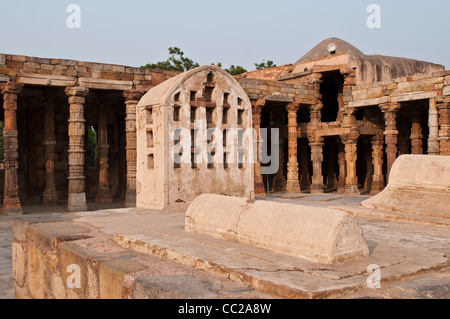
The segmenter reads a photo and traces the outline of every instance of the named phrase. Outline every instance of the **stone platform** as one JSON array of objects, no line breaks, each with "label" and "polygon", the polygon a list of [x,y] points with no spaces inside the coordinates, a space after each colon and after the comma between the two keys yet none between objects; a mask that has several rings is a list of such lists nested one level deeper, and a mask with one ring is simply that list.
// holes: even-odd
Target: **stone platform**
[{"label": "stone platform", "polygon": [[[15,289],[17,298],[208,298],[329,298],[392,297],[393,292],[425,286],[429,275],[439,291],[439,297],[450,298],[450,274],[448,257],[450,253],[450,227],[443,225],[434,225],[420,222],[406,223],[393,220],[367,218],[357,214],[370,250],[370,256],[335,265],[325,265],[251,246],[184,231],[185,212],[167,211],[152,211],[140,209],[113,209],[54,217],[16,220],[14,224],[13,250]],[[344,207],[348,210],[362,210],[359,205],[365,196],[346,197],[324,194],[290,199],[283,195],[270,196],[266,200],[287,202],[320,207],[326,206]],[[381,270],[381,289],[368,289],[367,284],[369,265],[378,265]],[[67,271],[67,266],[80,265],[80,287],[71,289],[66,285],[70,275]]]}]

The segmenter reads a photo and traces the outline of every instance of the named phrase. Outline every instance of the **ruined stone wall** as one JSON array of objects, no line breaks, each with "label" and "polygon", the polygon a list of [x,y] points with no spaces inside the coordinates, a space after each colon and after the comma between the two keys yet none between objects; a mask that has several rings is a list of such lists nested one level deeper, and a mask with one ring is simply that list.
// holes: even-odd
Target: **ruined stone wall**
[{"label": "ruined stone wall", "polygon": [[7,82],[11,80],[15,80],[18,76],[31,75],[40,75],[84,78],[104,80],[127,81],[133,81],[136,90],[147,90],[151,87],[163,82],[169,78],[179,73],[177,72],[144,68],[130,67],[118,65],[59,59],[40,58],[18,55],[0,54],[0,82]]},{"label": "ruined stone wall", "polygon": [[[157,207],[162,208],[175,205],[185,205],[202,193],[226,194],[251,198],[253,191],[253,172],[252,157],[253,144],[251,135],[252,121],[251,105],[246,93],[232,77],[224,71],[216,67],[205,66],[187,72],[172,79],[149,91],[140,101],[137,108],[137,143],[138,147],[137,190],[137,207]],[[242,133],[241,137],[237,136],[239,129]],[[182,149],[175,148],[182,144]]]},{"label": "ruined stone wall", "polygon": [[372,83],[353,86],[352,95],[353,102],[349,106],[361,106],[389,102],[400,102],[404,101],[424,99],[441,96],[446,96],[450,95],[450,71],[439,71],[441,72],[418,74],[410,76],[397,78],[388,83]]},{"label": "ruined stone wall", "polygon": [[234,76],[238,79],[244,78],[251,79],[277,80],[276,79],[277,77],[284,76],[288,75],[293,69],[295,65],[289,64],[288,64],[280,66],[267,68],[244,73],[236,76]]}]

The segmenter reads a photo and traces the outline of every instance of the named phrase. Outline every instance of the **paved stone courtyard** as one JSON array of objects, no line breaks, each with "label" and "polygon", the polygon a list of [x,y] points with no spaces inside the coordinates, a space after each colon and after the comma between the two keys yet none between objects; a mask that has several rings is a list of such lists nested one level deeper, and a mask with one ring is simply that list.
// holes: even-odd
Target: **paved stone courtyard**
[{"label": "paved stone courtyard", "polygon": [[[264,200],[270,201],[285,202],[310,206],[345,207],[356,212],[365,236],[371,247],[376,239],[379,245],[384,244],[398,247],[400,254],[417,251],[417,256],[424,251],[444,253],[446,256],[450,255],[450,227],[441,225],[434,224],[428,220],[413,220],[406,223],[402,221],[402,216],[397,216],[389,220],[385,218],[368,218],[364,214],[364,210],[358,210],[359,204],[367,196],[344,196],[334,193],[317,195],[299,194],[294,196],[287,194],[272,194]],[[380,289],[363,288],[356,291],[339,297],[344,299],[353,298],[426,299],[450,299],[450,267],[448,263],[427,271],[383,282]],[[14,288],[11,260],[12,222],[14,218],[9,216],[0,216],[0,299],[14,299]],[[44,216],[64,214],[62,206],[51,211],[43,212],[43,207],[25,207],[25,216]],[[82,215],[93,220],[99,215],[98,222],[102,222],[101,218],[102,212],[83,213]],[[113,219],[126,218],[126,209],[119,209]],[[100,205],[88,205],[91,211],[107,208]],[[252,297],[261,298],[272,297],[264,294],[256,294]],[[108,212],[114,214],[114,208],[108,207]],[[142,216],[143,212],[139,212],[137,216]],[[378,216],[384,217],[380,211]],[[362,272],[361,276],[369,276]],[[184,214],[178,213],[179,217]],[[384,270],[382,266],[382,277]]]}]

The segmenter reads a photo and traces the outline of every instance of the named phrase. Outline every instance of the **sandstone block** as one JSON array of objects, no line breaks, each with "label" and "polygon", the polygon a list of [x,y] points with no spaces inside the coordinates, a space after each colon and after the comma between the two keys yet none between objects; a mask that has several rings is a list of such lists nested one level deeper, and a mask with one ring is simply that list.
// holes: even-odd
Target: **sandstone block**
[{"label": "sandstone block", "polygon": [[43,266],[44,262],[42,252],[33,245],[28,245],[28,252],[27,273],[28,290],[31,297],[35,299],[43,299],[46,297],[44,275],[44,270]]},{"label": "sandstone block", "polygon": [[0,65],[5,65],[6,63],[6,56],[4,54],[0,54]]},{"label": "sandstone block", "polygon": [[24,62],[11,60],[8,60],[6,64],[8,68],[15,69],[22,69],[24,66]]},{"label": "sandstone block", "polygon": [[25,279],[26,270],[25,269],[25,254],[24,249],[22,245],[16,242],[12,242],[12,252],[13,274],[13,278],[15,282],[18,286],[23,287]]},{"label": "sandstone block", "polygon": [[337,263],[358,256],[368,256],[368,248],[364,240],[361,228],[356,218],[341,211],[330,209],[261,201],[252,202],[244,198],[230,197],[208,194],[204,194],[196,198],[189,207],[186,214],[185,229],[230,240],[234,240],[248,244],[327,264]]},{"label": "sandstone block", "polygon": [[112,67],[112,71],[114,72],[125,73],[125,67],[123,66],[113,65]]},{"label": "sandstone block", "polygon": [[199,279],[192,276],[184,275],[186,276],[172,276],[162,277],[140,278],[134,284],[133,290],[135,299],[217,299],[221,286],[220,284]]},{"label": "sandstone block", "polygon": [[125,274],[137,272],[146,269],[147,267],[135,262],[128,260],[116,259],[112,259],[101,263],[99,267],[99,295],[100,299],[122,299],[123,296],[122,291],[123,281],[123,277]]},{"label": "sandstone block", "polygon": [[[363,202],[362,207],[413,213],[420,215],[450,218],[450,212],[448,208],[450,206],[450,157],[446,156],[416,155],[401,155],[394,163],[391,169],[388,186],[379,194]],[[431,201],[434,205],[429,205]]]},{"label": "sandstone block", "polygon": [[[68,278],[73,285],[78,279],[79,287],[70,288],[69,286],[68,290],[74,290],[76,294],[84,294],[86,289],[87,281],[86,275],[87,271],[86,261],[88,254],[84,249],[73,243],[63,243],[60,247],[60,263],[59,261],[60,272],[63,280],[67,286]],[[80,271],[79,278],[75,278],[74,276],[76,272],[72,269],[72,265],[78,266]]]},{"label": "sandstone block", "polygon": [[63,281],[60,277],[53,273],[51,277],[51,290],[55,299],[65,299],[66,297],[66,289]]}]

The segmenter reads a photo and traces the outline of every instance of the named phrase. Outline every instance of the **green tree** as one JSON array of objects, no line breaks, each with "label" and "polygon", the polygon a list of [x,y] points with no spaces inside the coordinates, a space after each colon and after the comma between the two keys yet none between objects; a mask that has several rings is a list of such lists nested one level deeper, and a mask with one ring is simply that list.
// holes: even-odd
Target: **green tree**
[{"label": "green tree", "polygon": [[277,66],[273,61],[269,60],[267,62],[264,60],[260,63],[255,63],[255,66],[257,70],[265,69],[266,68],[275,67]]},{"label": "green tree", "polygon": [[96,168],[98,154],[97,149],[97,133],[94,128],[93,126],[88,126],[88,167],[92,168]]},{"label": "green tree", "polygon": [[225,71],[229,73],[234,76],[235,75],[237,75],[248,72],[247,71],[247,70],[241,66],[237,65],[238,66],[231,65],[229,69],[225,69]]},{"label": "green tree", "polygon": [[199,66],[199,64],[188,58],[184,56],[184,52],[180,49],[176,47],[170,47],[169,52],[170,56],[166,61],[162,61],[155,63],[142,66],[144,68],[153,68],[174,71],[178,71],[182,72],[190,70]]}]

